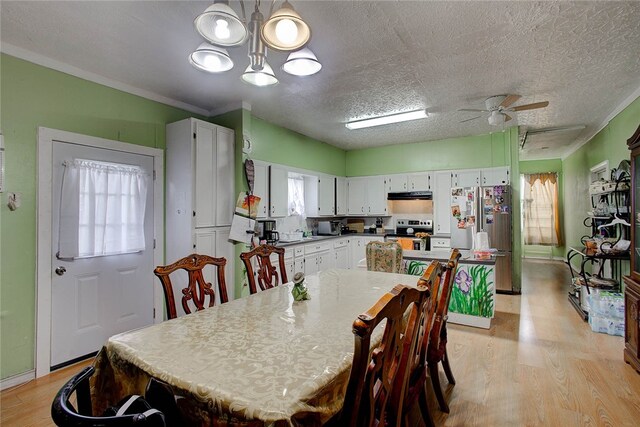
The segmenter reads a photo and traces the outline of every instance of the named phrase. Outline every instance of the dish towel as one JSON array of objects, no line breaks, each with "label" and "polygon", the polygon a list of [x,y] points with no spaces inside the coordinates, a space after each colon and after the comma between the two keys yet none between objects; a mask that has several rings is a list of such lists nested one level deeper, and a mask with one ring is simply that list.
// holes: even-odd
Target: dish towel
[{"label": "dish towel", "polygon": [[399,243],[403,250],[413,250],[413,239],[409,238],[398,238],[397,242]]}]

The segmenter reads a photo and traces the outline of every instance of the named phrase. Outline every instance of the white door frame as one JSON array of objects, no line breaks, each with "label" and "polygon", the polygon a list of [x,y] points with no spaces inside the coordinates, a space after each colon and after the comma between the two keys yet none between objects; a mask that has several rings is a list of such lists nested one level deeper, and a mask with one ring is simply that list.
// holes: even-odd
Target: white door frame
[{"label": "white door frame", "polygon": [[[154,230],[155,246],[153,250],[154,265],[163,265],[164,234],[163,230],[164,218],[164,150],[143,146],[42,127],[38,127],[37,162],[37,221],[36,320],[36,358],[35,362],[36,378],[50,373],[51,329],[51,284],[52,260],[51,256],[52,240],[51,224],[52,218],[52,172],[53,142],[57,141],[142,155],[153,156],[155,178],[153,187],[154,195]],[[154,286],[154,307],[157,314],[154,320],[157,323],[163,320],[163,297],[158,286]]]}]

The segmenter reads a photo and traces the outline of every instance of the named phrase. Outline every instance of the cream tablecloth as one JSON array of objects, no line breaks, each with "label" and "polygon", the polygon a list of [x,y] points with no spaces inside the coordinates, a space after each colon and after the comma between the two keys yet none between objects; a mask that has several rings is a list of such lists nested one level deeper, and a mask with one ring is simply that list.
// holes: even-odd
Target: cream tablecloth
[{"label": "cream tablecloth", "polygon": [[98,411],[129,393],[142,393],[150,375],[173,385],[177,394],[188,398],[181,400],[181,409],[194,425],[226,425],[226,418],[260,422],[257,425],[321,425],[341,408],[353,356],[354,344],[352,325],[358,314],[367,310],[386,292],[398,283],[414,286],[417,280],[415,276],[354,270],[337,270],[333,269],[307,277],[306,282],[312,300],[294,302],[291,293],[292,283],[186,316],[111,337],[96,360],[97,371],[93,381],[94,409]]}]

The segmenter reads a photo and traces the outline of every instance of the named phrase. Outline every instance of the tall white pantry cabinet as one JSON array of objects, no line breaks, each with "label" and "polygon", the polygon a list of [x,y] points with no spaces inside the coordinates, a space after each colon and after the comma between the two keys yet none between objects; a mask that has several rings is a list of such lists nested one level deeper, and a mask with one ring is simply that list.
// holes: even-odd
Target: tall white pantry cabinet
[{"label": "tall white pantry cabinet", "polygon": [[[226,258],[225,278],[230,301],[234,297],[234,287],[235,254],[234,245],[228,239],[235,206],[234,169],[234,131],[214,124],[191,118],[166,125],[166,263],[169,264],[193,253]],[[206,281],[215,285],[215,268],[207,266],[204,272]],[[176,285],[174,291],[179,314],[182,310],[180,300],[182,294],[179,289],[185,286],[186,282]]]}]

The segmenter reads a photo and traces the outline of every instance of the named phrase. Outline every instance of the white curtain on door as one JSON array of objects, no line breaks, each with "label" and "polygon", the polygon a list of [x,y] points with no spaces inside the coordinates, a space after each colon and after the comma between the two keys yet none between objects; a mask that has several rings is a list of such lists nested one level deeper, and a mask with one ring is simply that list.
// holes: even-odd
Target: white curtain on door
[{"label": "white curtain on door", "polygon": [[556,246],[560,244],[560,235],[558,205],[557,174],[553,173],[544,173],[540,174],[524,175],[524,190],[523,194],[524,202],[524,227],[523,231],[524,239],[524,243],[528,245],[552,245]]},{"label": "white curtain on door", "polygon": [[145,249],[144,222],[148,181],[148,175],[137,166],[77,159],[66,163],[63,177],[60,216],[59,258],[80,258],[138,252]]}]

